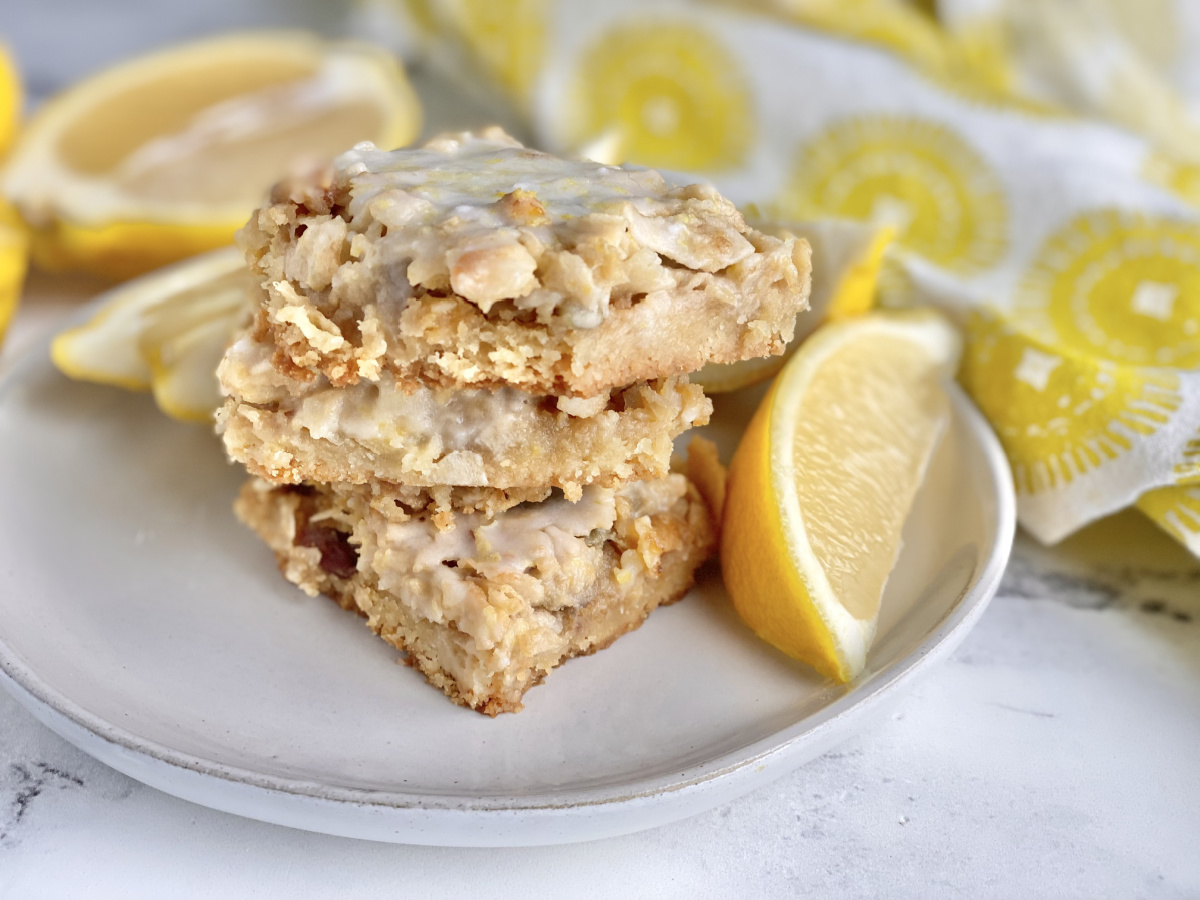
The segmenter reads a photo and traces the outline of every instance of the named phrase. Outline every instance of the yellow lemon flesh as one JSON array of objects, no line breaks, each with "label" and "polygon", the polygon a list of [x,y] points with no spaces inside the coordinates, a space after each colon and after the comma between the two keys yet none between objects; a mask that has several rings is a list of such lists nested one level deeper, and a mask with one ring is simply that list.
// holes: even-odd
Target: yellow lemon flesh
[{"label": "yellow lemon flesh", "polygon": [[874,305],[878,280],[885,253],[894,240],[894,229],[848,220],[829,219],[781,224],[753,223],[761,230],[778,236],[787,233],[807,239],[812,251],[812,281],[809,310],[798,318],[795,336],[782,356],[751,359],[729,364],[708,364],[691,378],[710,394],[734,391],[766,380],[781,369],[801,342],[822,323],[867,313]]},{"label": "yellow lemon flesh", "polygon": [[57,335],[50,352],[56,367],[72,378],[123,387],[132,390],[152,390],[161,409],[172,417],[188,421],[209,422],[221,399],[215,370],[235,330],[247,314],[255,282],[237,248],[225,248],[196,258],[113,289],[86,323]]},{"label": "yellow lemon flesh", "polygon": [[948,323],[931,313],[876,313],[823,327],[798,349],[760,405],[731,463],[722,529],[721,558],[725,582],[740,617],[764,640],[839,682],[861,674],[875,632],[883,590],[899,552],[902,528],[938,440],[950,417],[945,382],[952,377],[960,354],[960,339]]},{"label": "yellow lemon flesh", "polygon": [[16,145],[2,181],[3,191],[33,229],[35,261],[48,268],[83,268],[111,278],[127,277],[229,242],[275,180],[291,169],[321,162],[366,139],[388,148],[408,143],[419,133],[421,108],[400,66],[388,53],[364,43],[331,43],[303,33],[259,33],[225,37],[174,48],[121,65],[90,78],[47,103],[29,123]]}]

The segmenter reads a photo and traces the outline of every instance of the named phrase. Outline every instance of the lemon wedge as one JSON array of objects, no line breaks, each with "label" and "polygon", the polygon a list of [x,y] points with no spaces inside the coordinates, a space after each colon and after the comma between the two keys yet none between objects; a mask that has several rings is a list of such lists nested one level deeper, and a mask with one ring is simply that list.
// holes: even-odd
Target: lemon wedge
[{"label": "lemon wedge", "polygon": [[935,313],[876,313],[823,327],[799,348],[760,405],[731,463],[722,530],[721,556],[724,579],[738,613],[758,635],[782,651],[842,683],[862,673],[876,628],[883,589],[899,552],[902,528],[937,442],[950,418],[945,383],[954,373],[961,350],[958,333]]},{"label": "lemon wedge", "polygon": [[831,219],[781,224],[754,222],[756,228],[776,236],[789,234],[806,239],[811,247],[812,280],[809,311],[799,317],[794,338],[782,356],[750,359],[728,364],[708,364],[691,378],[710,394],[734,391],[763,381],[777,373],[802,341],[822,323],[867,313],[874,305],[879,274],[887,248],[894,242],[895,230],[849,220]]},{"label": "lemon wedge", "polygon": [[303,33],[258,33],[224,37],[173,48],[116,67],[88,79],[47,103],[31,120],[17,142],[0,186],[33,230],[35,262],[50,269],[82,268],[110,278],[124,278],[229,242],[275,181],[290,169],[319,163],[366,139],[388,148],[409,143],[420,130],[420,106],[400,66],[390,54],[365,43],[331,43]]},{"label": "lemon wedge", "polygon": [[60,370],[74,379],[113,385],[132,390],[152,390],[159,407],[170,416],[187,421],[209,422],[221,399],[215,370],[234,331],[247,315],[256,281],[245,265],[241,252],[232,247],[211,252],[112,289],[88,322],[57,335],[51,346],[51,358]]}]

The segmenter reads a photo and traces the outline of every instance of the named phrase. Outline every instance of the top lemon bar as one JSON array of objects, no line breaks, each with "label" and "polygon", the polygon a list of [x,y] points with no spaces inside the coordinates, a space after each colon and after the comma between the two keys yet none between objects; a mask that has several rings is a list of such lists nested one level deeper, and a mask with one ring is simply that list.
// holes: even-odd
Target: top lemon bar
[{"label": "top lemon bar", "polygon": [[808,244],[790,235],[772,236],[750,228],[736,208],[708,185],[671,186],[658,173],[562,159],[529,149],[496,128],[440,137],[418,149],[383,151],[361,143],[322,172],[280,183],[242,231],[239,239],[264,288],[257,325],[276,345],[275,366],[302,381],[322,374],[335,386],[378,381],[385,372],[398,384],[443,387],[515,386],[531,393],[588,398],[628,384],[694,371],[708,362],[729,362],[781,353],[792,336],[796,314],[806,308],[810,275]]}]

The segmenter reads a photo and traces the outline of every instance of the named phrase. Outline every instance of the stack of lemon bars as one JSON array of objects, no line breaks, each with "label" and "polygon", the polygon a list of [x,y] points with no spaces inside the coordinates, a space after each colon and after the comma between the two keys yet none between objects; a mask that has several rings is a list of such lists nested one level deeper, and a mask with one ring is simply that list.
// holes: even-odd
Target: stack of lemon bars
[{"label": "stack of lemon bars", "polygon": [[386,152],[361,144],[318,174],[281,183],[240,234],[249,264],[261,281],[252,320],[227,351],[218,372],[226,399],[217,419],[229,454],[251,472],[235,511],[274,551],[284,576],[313,596],[322,592],[365,617],[370,627],[456,702],[491,715],[522,709],[522,695],[564,659],[603,648],[659,606],[681,598],[716,543],[717,518],[692,479],[672,469],[673,440],[684,430],[707,422],[713,405],[687,375],[706,364],[782,353],[807,299],[810,261],[804,241],[759,233],[710,186],[670,187],[658,173],[561,159],[525,148],[497,129],[440,137],[422,148]]}]

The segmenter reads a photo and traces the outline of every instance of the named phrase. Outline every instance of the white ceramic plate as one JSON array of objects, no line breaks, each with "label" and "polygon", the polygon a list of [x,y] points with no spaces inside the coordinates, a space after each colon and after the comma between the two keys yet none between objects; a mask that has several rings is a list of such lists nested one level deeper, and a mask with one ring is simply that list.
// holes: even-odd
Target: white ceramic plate
[{"label": "white ceramic plate", "polygon": [[[987,426],[962,395],[906,530],[906,546],[889,585],[868,672],[850,686],[833,685],[757,640],[731,613],[715,569],[706,569],[692,595],[595,656],[569,662],[526,696],[526,711],[492,720],[451,704],[351,615],[323,598],[309,599],[279,577],[271,553],[236,522],[229,507],[242,477],[205,429],[168,422],[145,396],[70,382],[55,372],[40,346],[0,383],[0,681],[40,720],[84,751],[147,784],[206,806],[304,829],[377,840],[446,845],[529,845],[586,840],[648,828],[706,810],[787,773],[850,735],[963,640],[997,587],[1011,544],[1015,510],[1004,456]],[[758,396],[722,399],[715,431],[728,446],[734,441]]]}]

